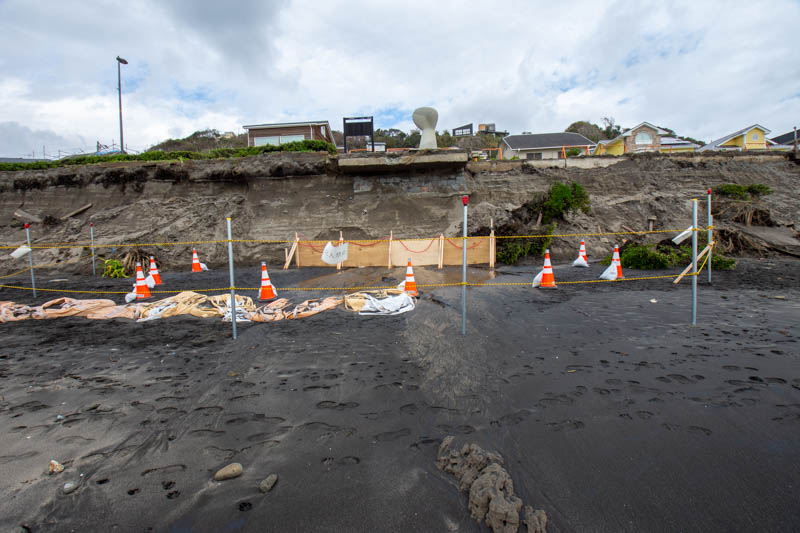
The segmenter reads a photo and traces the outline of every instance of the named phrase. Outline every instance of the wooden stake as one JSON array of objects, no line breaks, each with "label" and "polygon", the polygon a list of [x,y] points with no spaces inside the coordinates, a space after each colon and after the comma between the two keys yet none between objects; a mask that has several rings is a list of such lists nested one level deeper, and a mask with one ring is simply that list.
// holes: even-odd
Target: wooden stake
[{"label": "wooden stake", "polygon": [[[673,284],[679,283],[689,272],[692,268],[693,264],[689,264],[683,271],[673,282]],[[697,259],[698,261],[707,253],[711,250],[711,245],[708,245],[698,254]]]},{"label": "wooden stake", "polygon": [[493,219],[494,218],[490,217],[490,228],[489,251],[489,265],[492,270],[495,268],[495,235],[493,223]]},{"label": "wooden stake", "polygon": [[[343,242],[343,236],[342,231],[340,231],[340,235],[339,244],[341,246]],[[343,262],[339,262],[336,267],[338,271],[342,269]]]},{"label": "wooden stake", "polygon": [[439,241],[438,264],[438,268],[441,269],[443,268],[444,242],[444,238],[443,234],[440,234]]},{"label": "wooden stake", "polygon": [[286,260],[283,269],[285,270],[289,268],[293,255],[297,253],[299,255],[298,247],[298,243],[297,238],[289,251],[285,250]]},{"label": "wooden stake", "polygon": [[300,269],[300,245],[299,236],[297,232],[296,233],[296,239],[295,239],[297,246],[297,250],[295,258],[296,262],[296,267]]},{"label": "wooden stake", "polygon": [[392,269],[392,249],[393,233],[391,230],[390,233],[388,245],[388,269]]}]

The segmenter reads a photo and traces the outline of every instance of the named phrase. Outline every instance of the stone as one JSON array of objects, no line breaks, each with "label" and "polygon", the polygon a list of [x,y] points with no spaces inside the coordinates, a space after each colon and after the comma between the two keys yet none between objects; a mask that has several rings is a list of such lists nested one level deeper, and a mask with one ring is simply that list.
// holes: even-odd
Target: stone
[{"label": "stone", "polygon": [[547,516],[544,510],[535,510],[535,512],[531,506],[525,506],[525,510],[524,515],[525,515],[524,522],[527,527],[528,533],[546,533]]},{"label": "stone", "polygon": [[214,479],[217,481],[232,479],[240,476],[243,472],[243,466],[239,463],[231,463],[216,472]]},{"label": "stone", "polygon": [[73,492],[79,487],[78,483],[72,482],[66,482],[63,487],[62,490],[64,494],[69,494]]},{"label": "stone", "polygon": [[277,474],[271,474],[261,482],[259,486],[259,490],[263,493],[266,493],[270,491],[278,481],[278,477]]},{"label": "stone", "polygon": [[64,470],[64,466],[58,462],[54,460],[51,460],[49,464],[49,474],[57,474],[63,471]]}]

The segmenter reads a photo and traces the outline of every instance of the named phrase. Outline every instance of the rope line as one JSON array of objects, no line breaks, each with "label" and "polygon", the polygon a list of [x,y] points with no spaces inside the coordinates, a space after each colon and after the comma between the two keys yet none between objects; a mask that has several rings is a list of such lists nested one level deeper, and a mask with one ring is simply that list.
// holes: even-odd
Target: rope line
[{"label": "rope line", "polygon": [[[221,239],[219,240],[208,240],[139,243],[94,243],[94,249],[103,248],[145,247],[159,246],[163,247],[170,246],[216,244],[235,243],[286,244],[298,242],[294,240],[240,239]],[[498,235],[494,236],[495,239],[522,239],[555,237],[559,238],[625,235],[640,235],[664,233],[680,233],[687,229],[665,229],[663,230],[652,230],[613,232],[579,233],[540,235],[510,235],[506,236]],[[58,249],[85,248],[93,246],[90,242],[78,242],[74,243],[52,243],[32,244],[31,249]],[[439,237],[422,238],[346,240],[342,242],[371,246],[382,242],[397,241],[425,241],[434,240]],[[306,240],[299,241],[302,245],[327,244],[328,240]],[[707,231],[715,229],[715,225],[704,227],[692,228],[691,231]],[[0,249],[16,249],[21,245],[0,245]],[[492,236],[468,236],[467,239],[490,239]]]}]

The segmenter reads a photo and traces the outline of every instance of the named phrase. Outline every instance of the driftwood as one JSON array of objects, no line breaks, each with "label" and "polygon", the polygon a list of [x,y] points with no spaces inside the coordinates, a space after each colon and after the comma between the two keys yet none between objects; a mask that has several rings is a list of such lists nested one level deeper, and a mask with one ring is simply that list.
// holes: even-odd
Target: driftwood
[{"label": "driftwood", "polygon": [[92,207],[93,203],[89,203],[89,204],[83,206],[61,217],[60,221],[65,221],[72,217],[85,211]]},{"label": "driftwood", "polygon": [[29,213],[20,209],[16,209],[13,214],[17,217],[27,222],[42,223],[43,219],[35,215]]}]

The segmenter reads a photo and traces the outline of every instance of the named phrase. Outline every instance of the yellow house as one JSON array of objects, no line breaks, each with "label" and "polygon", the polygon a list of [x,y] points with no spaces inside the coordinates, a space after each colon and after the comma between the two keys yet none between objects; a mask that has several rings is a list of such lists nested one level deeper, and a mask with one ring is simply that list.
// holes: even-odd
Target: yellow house
[{"label": "yellow house", "polygon": [[671,137],[661,136],[661,145],[660,149],[661,153],[680,153],[693,152],[700,148],[700,145],[686,140],[675,137]]},{"label": "yellow house", "polygon": [[762,126],[755,124],[753,125],[711,142],[698,150],[698,152],[707,151],[746,150],[767,150],[766,136],[770,131]]},{"label": "yellow house", "polygon": [[647,122],[644,122],[636,126],[627,130],[613,139],[599,141],[593,153],[595,155],[609,155],[618,156],[628,153],[655,152],[662,151],[661,142],[662,135],[667,135],[669,132]]}]

